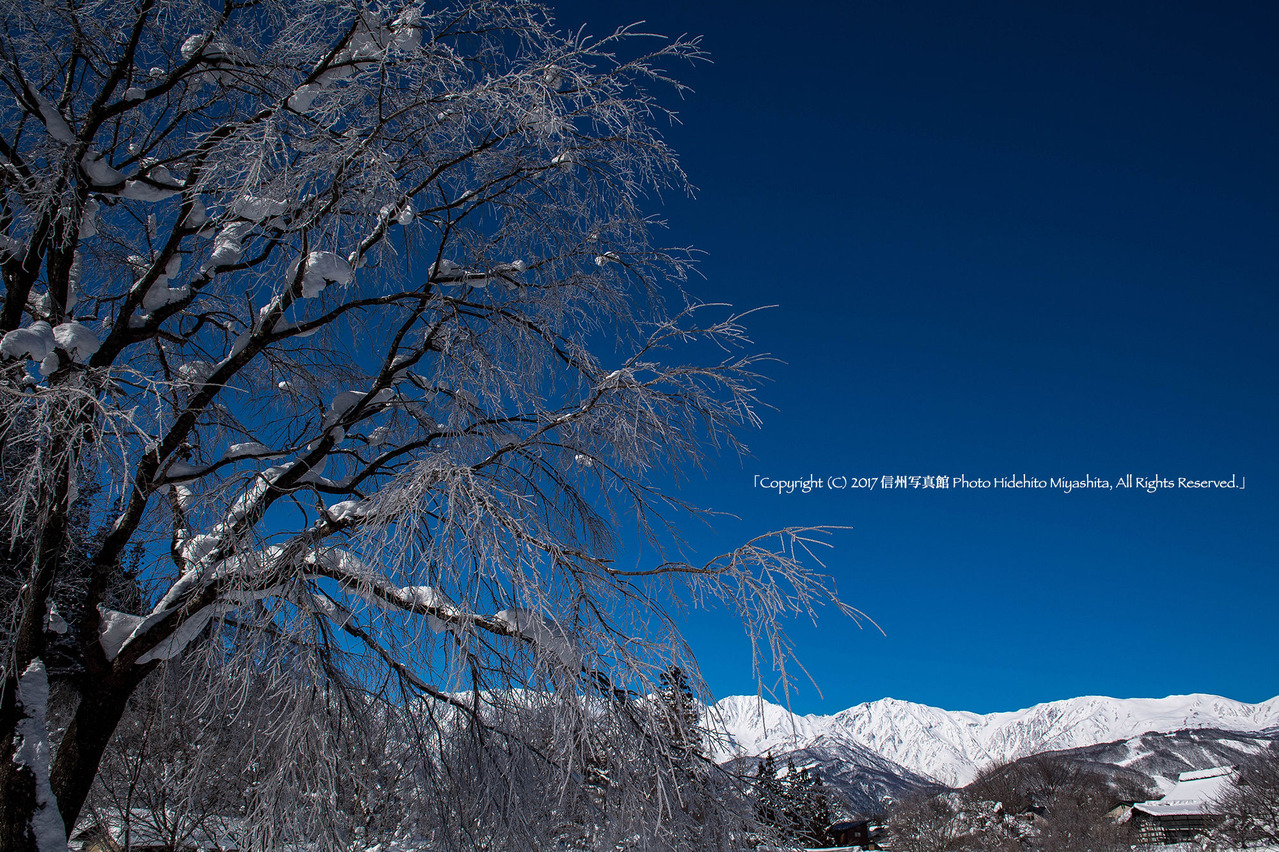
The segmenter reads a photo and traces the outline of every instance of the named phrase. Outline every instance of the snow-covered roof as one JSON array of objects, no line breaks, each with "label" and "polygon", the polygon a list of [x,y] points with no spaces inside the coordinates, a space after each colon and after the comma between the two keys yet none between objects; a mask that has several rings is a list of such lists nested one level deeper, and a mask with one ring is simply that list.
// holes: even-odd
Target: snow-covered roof
[{"label": "snow-covered roof", "polygon": [[1235,769],[1227,766],[1181,773],[1175,786],[1163,798],[1134,804],[1134,809],[1153,816],[1207,815],[1215,813],[1217,800],[1230,789],[1234,782]]}]

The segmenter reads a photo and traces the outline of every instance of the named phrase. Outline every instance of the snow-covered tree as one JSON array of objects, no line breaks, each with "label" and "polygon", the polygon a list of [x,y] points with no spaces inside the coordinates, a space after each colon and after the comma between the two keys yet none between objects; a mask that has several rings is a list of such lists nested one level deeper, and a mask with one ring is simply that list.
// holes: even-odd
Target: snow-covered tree
[{"label": "snow-covered tree", "polygon": [[[0,722],[0,850],[57,849],[80,813],[106,747],[139,683],[168,659],[197,656],[211,719],[268,694],[276,701],[248,742],[290,759],[258,767],[250,821],[261,846],[292,837],[326,840],[313,821],[339,798],[334,746],[378,706],[418,709],[422,747],[445,753],[436,719],[496,728],[492,697],[524,688],[556,697],[555,749],[527,751],[575,779],[578,736],[600,712],[627,715],[619,694],[652,694],[658,674],[685,651],[666,609],[670,594],[735,607],[764,665],[785,665],[779,618],[833,598],[827,580],[804,567],[809,537],[799,530],[752,541],[704,564],[688,564],[677,531],[695,513],[658,484],[697,465],[708,448],[737,448],[736,427],[754,423],[755,365],[738,318],[683,295],[688,253],[660,248],[646,204],[663,191],[686,191],[685,179],[656,126],[670,116],[649,89],[673,85],[667,66],[700,56],[695,40],[655,41],[625,28],[603,39],[558,34],[542,7],[516,0],[469,0],[442,5],[344,0],[3,0],[0,7],[0,267],[0,446],[29,448],[0,484],[6,553],[24,553],[24,578],[7,601]],[[51,602],[65,587],[72,510],[92,483],[92,552],[77,555],[78,698],[65,729],[51,739],[45,724]],[[138,546],[141,578],[155,596],[135,610],[112,595]],[[647,562],[618,563],[619,543],[636,538]],[[657,802],[654,825],[673,807]]]},{"label": "snow-covered tree", "polygon": [[909,850],[1043,850],[1047,852],[1120,852],[1131,849],[1137,839],[1130,824],[1118,821],[1114,809],[1124,801],[1138,800],[1150,795],[1145,782],[1137,773],[1101,772],[1096,765],[1060,754],[1040,754],[984,769],[971,784],[961,790],[920,792],[894,805],[887,818],[894,848]]},{"label": "snow-covered tree", "polygon": [[910,852],[965,852],[981,850],[992,852],[1012,852],[1024,848],[1021,835],[1022,825],[1007,821],[1001,803],[970,798],[959,792],[938,793],[930,791],[917,793],[895,804],[888,815],[887,828],[892,848]]},{"label": "snow-covered tree", "polygon": [[1279,845],[1279,743],[1273,742],[1242,764],[1234,782],[1216,804],[1223,822],[1214,832],[1214,839],[1220,848]]}]

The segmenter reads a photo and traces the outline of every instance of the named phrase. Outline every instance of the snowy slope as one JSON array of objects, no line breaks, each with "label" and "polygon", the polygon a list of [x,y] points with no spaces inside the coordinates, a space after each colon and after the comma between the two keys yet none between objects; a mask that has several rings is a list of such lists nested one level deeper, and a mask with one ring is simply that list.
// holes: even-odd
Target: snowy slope
[{"label": "snowy slope", "polygon": [[[815,744],[779,755],[779,770],[784,772],[789,764],[816,772],[827,789],[834,794],[832,802],[836,807],[838,818],[850,818],[886,812],[888,802],[900,799],[916,791],[937,788],[936,783],[875,754],[867,749],[850,746],[846,743],[832,744],[820,740]],[[726,765],[746,776],[752,776],[756,768],[756,758],[742,758]]]},{"label": "snowy slope", "polygon": [[1198,728],[1168,733],[1146,733],[1127,740],[1080,748],[1060,753],[1104,771],[1108,767],[1119,773],[1136,772],[1150,780],[1160,796],[1172,789],[1181,773],[1213,767],[1241,765],[1274,742],[1279,742],[1279,728],[1265,733]]},{"label": "snowy slope", "polygon": [[1148,733],[1204,728],[1251,733],[1279,726],[1279,697],[1259,704],[1246,704],[1215,696],[1198,694],[1157,699],[1119,699],[1090,696],[1042,704],[1020,711],[986,714],[951,711],[888,698],[856,706],[830,716],[792,714],[784,708],[752,697],[735,696],[723,699],[711,708],[707,725],[720,734],[715,746],[717,759],[791,751],[820,743],[827,748],[840,743],[870,751],[913,772],[951,786],[967,784],[983,767],[1046,751],[1065,750],[1129,739]]}]

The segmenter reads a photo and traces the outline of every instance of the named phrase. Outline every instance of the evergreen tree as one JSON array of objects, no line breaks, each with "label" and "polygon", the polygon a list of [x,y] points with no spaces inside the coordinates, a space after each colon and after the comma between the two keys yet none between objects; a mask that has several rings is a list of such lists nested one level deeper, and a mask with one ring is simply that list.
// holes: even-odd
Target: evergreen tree
[{"label": "evergreen tree", "polygon": [[777,776],[776,759],[769,753],[757,766],[754,787],[756,821],[762,829],[776,834],[784,822],[786,794],[782,782]]},{"label": "evergreen tree", "polygon": [[757,767],[754,788],[756,807],[756,821],[776,842],[808,848],[819,848],[831,845],[830,833],[831,815],[829,796],[818,774],[806,768],[796,769],[793,759],[788,759],[785,777],[778,777],[775,757],[768,755]]},{"label": "evergreen tree", "polygon": [[786,764],[786,773],[782,780],[783,801],[784,803],[780,821],[780,827],[786,840],[791,843],[797,841],[800,825],[800,791],[802,787],[800,776],[800,770],[796,768],[793,757],[788,757]]},{"label": "evergreen tree", "polygon": [[697,701],[684,672],[680,667],[672,665],[659,676],[660,729],[674,759],[681,761],[691,757],[704,756],[703,746],[704,742],[700,725],[700,712]]},{"label": "evergreen tree", "polygon": [[829,797],[818,773],[805,768],[787,778],[789,782],[787,791],[790,802],[790,823],[792,840],[797,845],[809,848],[819,848],[831,845],[830,827],[832,822]]}]

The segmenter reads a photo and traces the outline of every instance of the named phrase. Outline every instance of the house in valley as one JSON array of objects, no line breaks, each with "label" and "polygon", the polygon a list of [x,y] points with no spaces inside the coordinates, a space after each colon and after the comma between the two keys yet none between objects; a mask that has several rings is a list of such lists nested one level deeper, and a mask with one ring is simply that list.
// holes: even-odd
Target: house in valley
[{"label": "house in valley", "polygon": [[1217,767],[1209,769],[1181,773],[1175,786],[1161,799],[1135,803],[1132,807],[1130,819],[1139,832],[1140,840],[1143,844],[1165,844],[1194,841],[1218,823],[1221,818],[1216,802],[1233,786],[1236,772],[1234,767]]}]

